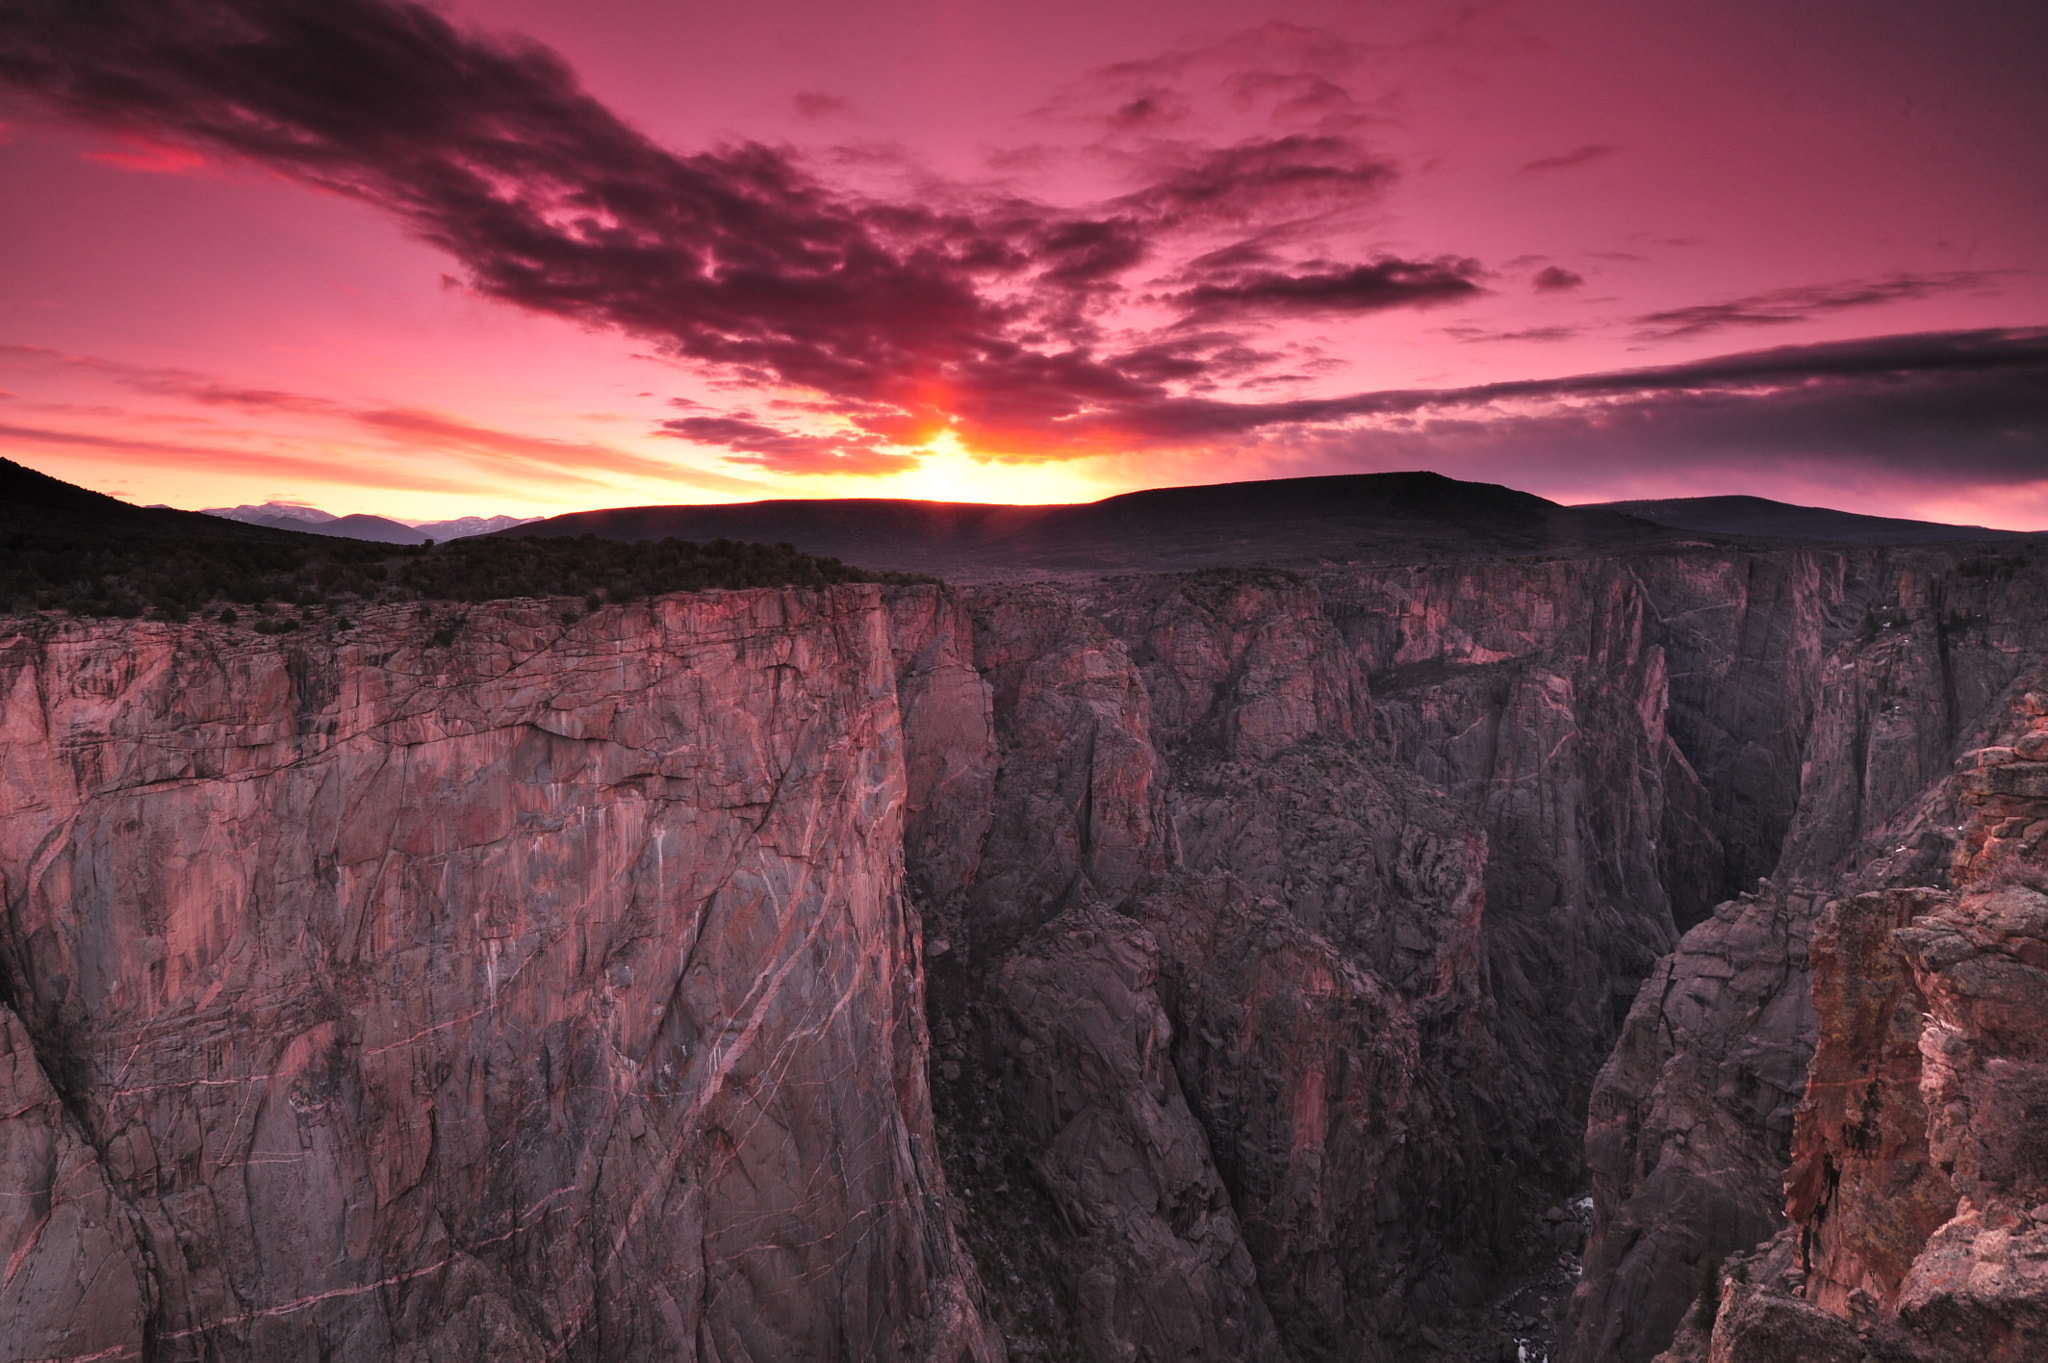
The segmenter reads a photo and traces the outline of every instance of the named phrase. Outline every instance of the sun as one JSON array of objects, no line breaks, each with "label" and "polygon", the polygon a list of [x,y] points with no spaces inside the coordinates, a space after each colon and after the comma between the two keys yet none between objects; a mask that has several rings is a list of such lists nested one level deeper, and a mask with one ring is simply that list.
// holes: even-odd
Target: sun
[{"label": "sun", "polygon": [[1125,489],[1090,475],[1091,459],[1032,464],[992,461],[979,458],[963,447],[956,433],[949,430],[936,435],[924,448],[923,462],[913,470],[867,484],[864,494],[938,501],[1027,504],[1087,502]]}]

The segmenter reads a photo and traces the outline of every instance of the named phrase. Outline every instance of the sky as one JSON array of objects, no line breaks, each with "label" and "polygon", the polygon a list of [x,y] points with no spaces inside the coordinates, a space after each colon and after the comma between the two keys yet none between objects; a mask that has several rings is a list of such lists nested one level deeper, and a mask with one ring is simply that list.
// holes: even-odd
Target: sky
[{"label": "sky", "polygon": [[0,0],[0,372],[0,456],[136,502],[196,507],[280,500],[409,519],[773,497],[870,496],[1054,503],[1165,485],[1424,468],[1574,502],[1729,493],[2006,528],[2048,529],[2048,5],[1907,0],[1382,0],[1114,0],[681,3],[665,0],[473,0],[422,7],[376,0]]}]

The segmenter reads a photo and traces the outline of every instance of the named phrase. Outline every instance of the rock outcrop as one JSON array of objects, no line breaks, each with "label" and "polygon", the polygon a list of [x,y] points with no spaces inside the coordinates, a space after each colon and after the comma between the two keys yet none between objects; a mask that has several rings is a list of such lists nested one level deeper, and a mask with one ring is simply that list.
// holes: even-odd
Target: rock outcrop
[{"label": "rock outcrop", "polygon": [[[1820,597],[1869,604],[1839,647],[1813,664],[1817,685],[1799,767],[1798,804],[1786,821],[1776,872],[1761,894],[1722,905],[1647,982],[1594,1092],[1586,1144],[1597,1203],[1585,1274],[1575,1298],[1568,1358],[1643,1360],[1663,1346],[1689,1308],[1701,1270],[1783,1226],[1783,1182],[1791,1157],[1790,1105],[1806,1084],[1805,1060],[1822,1034],[1805,947],[1825,904],[1878,891],[1891,914],[1919,912],[1950,882],[1950,867],[1971,807],[1970,779],[1950,776],[1959,752],[1991,741],[2013,725],[2020,677],[2048,648],[2035,608],[2042,586],[2032,578],[1943,572],[1939,559],[1912,555],[1847,557]],[[1861,951],[1861,937],[1846,943],[1829,928],[1821,949]],[[1987,825],[2018,833],[2009,812]],[[1851,1026],[1833,1003],[1821,1012]]]},{"label": "rock outcrop", "polygon": [[1594,1220],[1581,1281],[1572,1302],[1570,1356],[1583,1359],[1643,1359],[1661,1350],[1693,1303],[1702,1265],[1753,1246],[1784,1224],[1778,1174],[1790,1160],[1794,1109],[1805,1088],[1815,1024],[1806,978],[1811,902],[1767,885],[1762,893],[1729,901],[1689,932],[1646,982],[1594,1091],[1585,1154],[1593,1177]]},{"label": "rock outcrop", "polygon": [[1712,1328],[1687,1330],[1665,1358],[1671,1363],[1697,1359],[1879,1358],[1934,1363],[2018,1363],[2048,1353],[2048,1059],[2048,896],[2027,885],[1981,883],[1959,894],[1895,892],[1833,902],[1815,936],[1815,996],[1822,1036],[1799,1117],[1788,1202],[1793,1225],[1763,1256],[1775,1270],[1733,1287],[1726,1283]]},{"label": "rock outcrop", "polygon": [[[1820,1036],[1796,1119],[1786,1207],[1791,1224],[1764,1256],[1775,1271],[1724,1296],[1711,1328],[1683,1331],[1668,1359],[1868,1357],[1936,1361],[2032,1359],[2048,1351],[2048,1041],[2048,905],[2041,856],[2048,846],[2048,734],[2048,694],[2025,690],[1994,718],[1995,744],[1965,754],[1938,805],[1964,811],[1953,853],[1954,888],[1868,892],[1830,902],[1812,936],[1813,996]],[[1790,1352],[1794,1324],[1806,1353]]]}]

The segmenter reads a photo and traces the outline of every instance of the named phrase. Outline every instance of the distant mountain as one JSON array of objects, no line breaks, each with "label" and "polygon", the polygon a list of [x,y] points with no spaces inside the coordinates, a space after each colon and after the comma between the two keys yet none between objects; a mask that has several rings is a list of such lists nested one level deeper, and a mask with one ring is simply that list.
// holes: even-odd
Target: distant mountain
[{"label": "distant mountain", "polygon": [[1262,481],[1137,492],[1079,505],[1027,506],[875,499],[786,500],[720,505],[655,506],[572,513],[499,533],[511,536],[596,536],[612,539],[727,539],[790,543],[805,553],[833,556],[868,568],[932,574],[963,582],[1221,567],[1410,562],[1667,543],[1674,532],[1607,509],[1567,507],[1512,489],[1415,472]]},{"label": "distant mountain", "polygon": [[541,518],[535,517],[522,518],[500,515],[486,518],[473,516],[437,521],[409,523],[412,528],[439,541],[492,533],[509,528],[537,522]]},{"label": "distant mountain", "polygon": [[1863,515],[1826,508],[1795,505],[1744,495],[1683,498],[1596,503],[1597,508],[1637,517],[1664,526],[1713,534],[1878,544],[1893,544],[2027,538],[2026,532]]},{"label": "distant mountain", "polygon": [[[0,457],[0,530],[12,535],[25,534],[39,538],[75,536],[95,544],[139,538],[232,541],[275,541],[291,537],[278,534],[279,526],[227,522],[200,513],[157,506],[139,506],[65,482]],[[294,532],[304,528],[293,524],[282,528]]]},{"label": "distant mountain", "polygon": [[493,532],[530,523],[539,518],[469,516],[439,521],[406,522],[365,514],[338,516],[304,504],[273,501],[258,505],[244,505],[231,508],[209,508],[200,513],[254,525],[382,543],[416,545],[431,540],[438,542]]}]

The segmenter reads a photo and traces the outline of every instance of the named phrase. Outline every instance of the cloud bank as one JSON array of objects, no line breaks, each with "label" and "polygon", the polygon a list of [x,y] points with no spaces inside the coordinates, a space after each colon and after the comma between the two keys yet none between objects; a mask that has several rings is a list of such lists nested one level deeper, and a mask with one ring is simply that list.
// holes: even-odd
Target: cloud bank
[{"label": "cloud bank", "polygon": [[[1161,140],[1181,106],[1173,84],[1201,54],[1104,69],[1102,89],[1119,91],[1106,125],[1151,137],[1143,183],[1082,212],[988,190],[888,199],[834,188],[787,150],[748,143],[685,154],[653,144],[583,90],[560,57],[531,43],[463,31],[424,6],[375,0],[15,0],[0,16],[0,84],[51,111],[164,147],[243,159],[375,207],[458,262],[469,289],[522,308],[631,334],[734,385],[783,395],[828,434],[790,429],[741,411],[662,421],[657,434],[725,448],[737,463],[785,473],[899,472],[942,433],[980,457],[1025,461],[1265,442],[1338,455],[1427,444],[1448,451],[1632,450],[1638,462],[1677,451],[1780,452],[1890,464],[1939,456],[1955,474],[2007,479],[2048,474],[2048,343],[2040,329],[1928,334],[1758,351],[1689,364],[1473,387],[1226,402],[1221,387],[1278,388],[1314,371],[1317,358],[1261,343],[1273,324],[1458,305],[1489,290],[1483,263],[1447,253],[1334,258],[1311,229],[1380,196],[1401,171],[1358,139],[1371,117],[1331,78],[1346,58],[1305,31],[1275,32],[1304,51],[1297,69],[1239,71],[1241,95],[1294,109],[1312,128],[1209,147]],[[1627,323],[1651,341],[1768,326],[1985,284],[1984,275],[1961,272],[1798,287],[1644,314]],[[584,447],[480,432],[431,413],[347,411],[365,428],[417,434],[491,459],[576,464]],[[1612,144],[1591,144],[1523,164],[1525,173],[1563,172],[1616,154]],[[1535,293],[1568,294],[1583,277],[1556,265],[1528,280]],[[844,112],[836,95],[800,95],[818,118]],[[290,396],[222,390],[217,401],[254,405]],[[1563,338],[1564,326],[1471,338]]]}]

